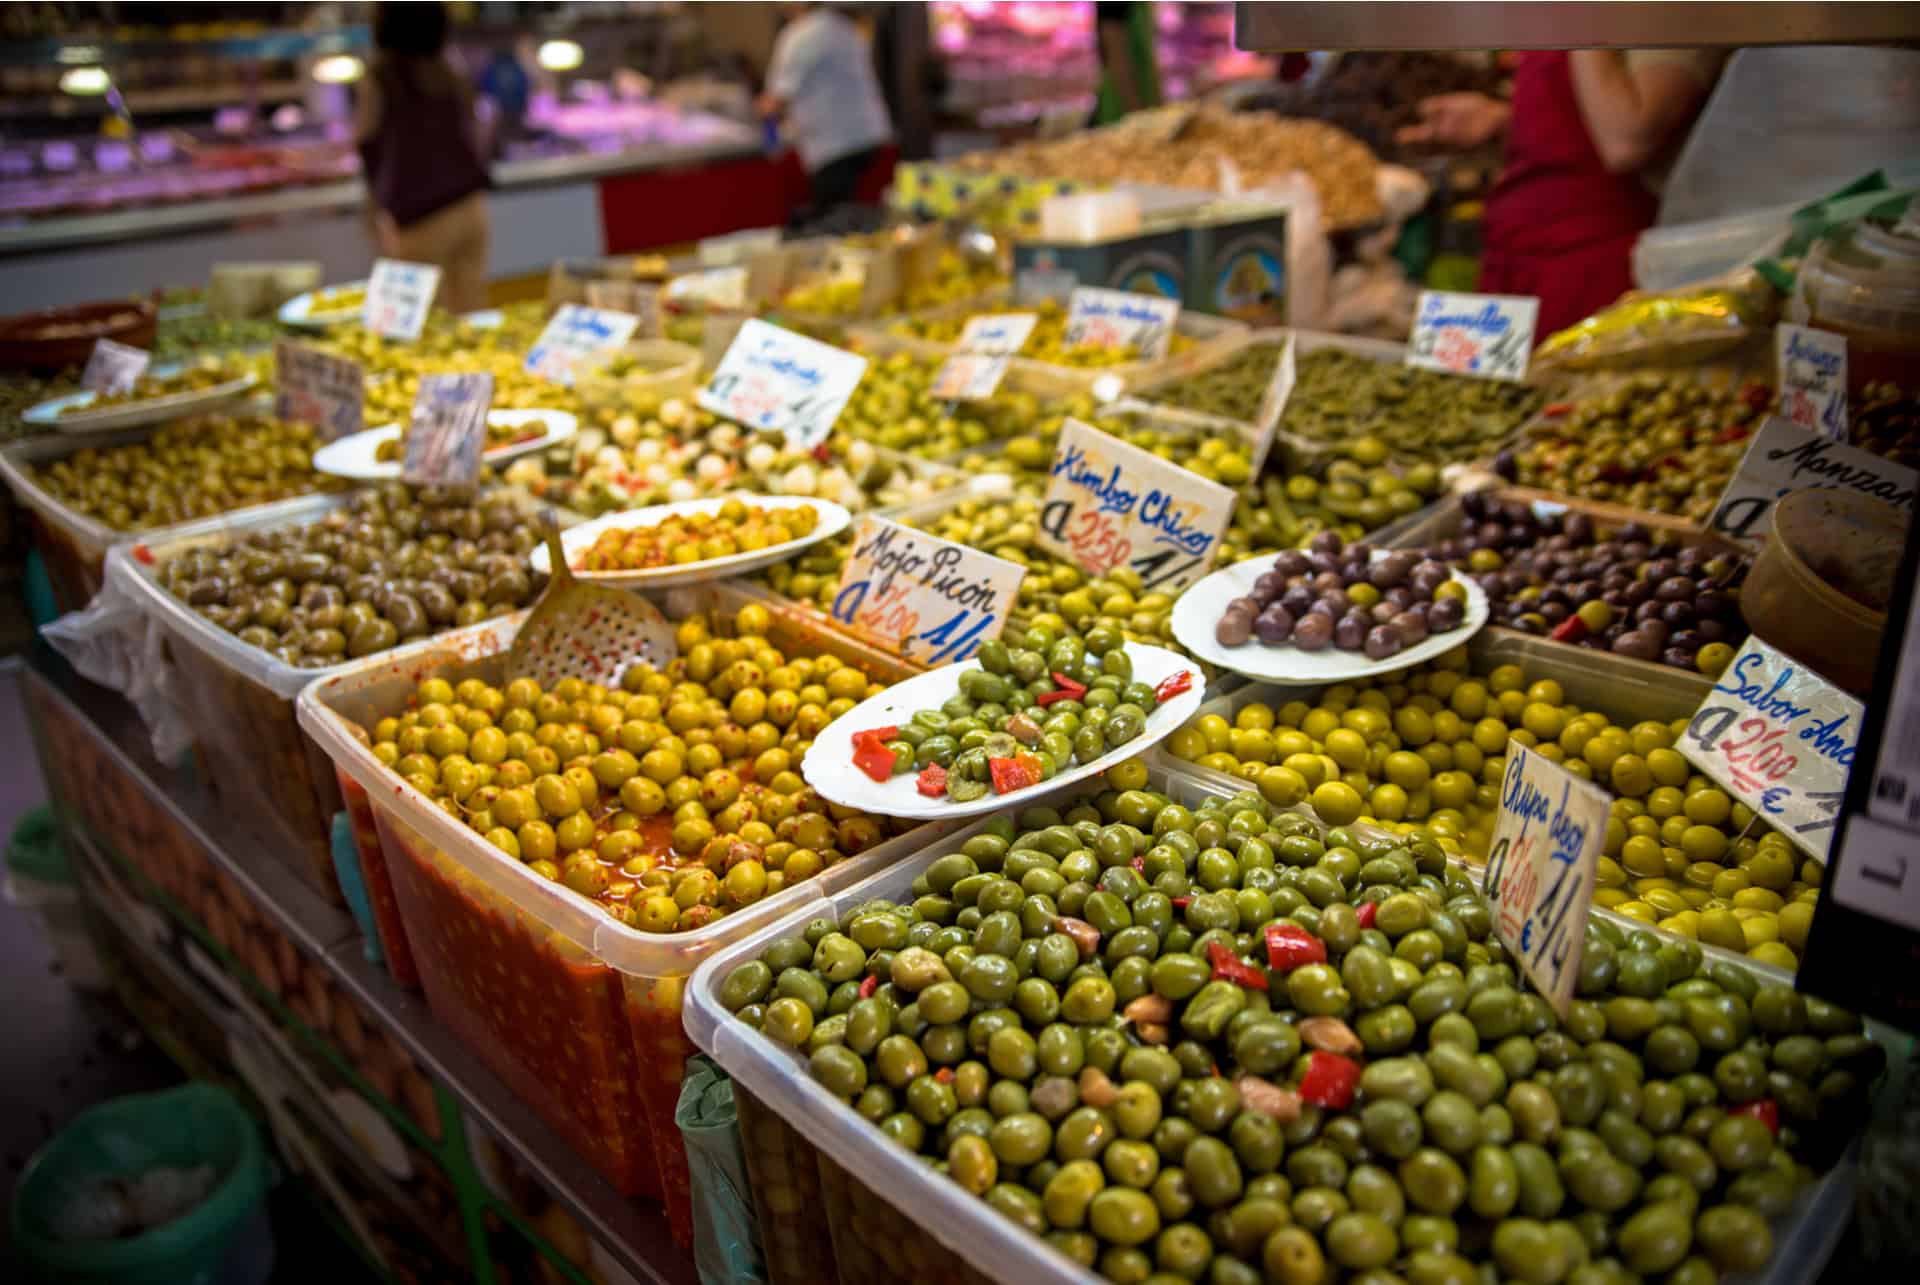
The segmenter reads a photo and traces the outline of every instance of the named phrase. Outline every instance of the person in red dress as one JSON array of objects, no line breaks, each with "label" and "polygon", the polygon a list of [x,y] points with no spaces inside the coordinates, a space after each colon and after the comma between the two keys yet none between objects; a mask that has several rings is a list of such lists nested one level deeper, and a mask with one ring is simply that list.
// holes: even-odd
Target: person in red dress
[{"label": "person in red dress", "polygon": [[1579,50],[1522,53],[1515,71],[1510,103],[1478,93],[1451,93],[1422,101],[1420,122],[1401,130],[1398,141],[1468,147],[1506,134],[1504,167],[1484,207],[1479,291],[1539,297],[1541,306],[1535,335],[1543,338],[1600,310],[1632,287],[1630,256],[1633,244],[1658,214],[1658,184],[1710,92],[1721,62],[1716,54],[1689,50]]}]

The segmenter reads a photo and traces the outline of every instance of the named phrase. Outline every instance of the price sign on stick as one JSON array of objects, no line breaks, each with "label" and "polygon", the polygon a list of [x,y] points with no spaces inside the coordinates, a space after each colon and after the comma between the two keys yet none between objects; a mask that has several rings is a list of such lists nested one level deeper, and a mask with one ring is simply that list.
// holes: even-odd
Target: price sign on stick
[{"label": "price sign on stick", "polygon": [[1839,442],[1847,442],[1850,428],[1847,400],[1847,339],[1841,334],[1781,322],[1776,328],[1776,354],[1777,380],[1785,419]]},{"label": "price sign on stick", "polygon": [[640,339],[657,338],[663,334],[661,314],[661,288],[657,283],[625,280],[589,280],[584,287],[588,307],[633,315],[639,320],[632,337]]},{"label": "price sign on stick", "polygon": [[1733,539],[1757,543],[1765,537],[1768,513],[1777,500],[1793,491],[1815,489],[1852,490],[1913,511],[1920,473],[1774,416],[1763,420],[1707,524],[1709,529]]},{"label": "price sign on stick", "polygon": [[1855,753],[1865,708],[1860,701],[1838,690],[1814,672],[1755,637],[1750,637],[1693,716],[1679,747],[1683,755],[1818,861],[1825,862]]},{"label": "price sign on stick", "polygon": [[1059,436],[1036,538],[1040,547],[1070,560],[1092,575],[1103,576],[1123,565],[1137,571],[1146,591],[1174,592],[1203,577],[1214,562],[1234,504],[1234,491],[1075,420],[1067,419]]},{"label": "price sign on stick", "polygon": [[129,393],[148,366],[151,354],[146,350],[102,338],[97,340],[82,373],[81,386],[103,396]]},{"label": "price sign on stick", "polygon": [[705,304],[712,307],[733,310],[745,308],[748,290],[749,270],[744,264],[698,272],[672,279],[667,285],[666,296],[669,300]]},{"label": "price sign on stick", "polygon": [[867,368],[867,359],[754,318],[743,323],[707,385],[696,393],[696,401],[707,410],[752,427],[780,431],[793,443],[808,449],[824,441]]},{"label": "price sign on stick", "polygon": [[1024,344],[1037,323],[1037,314],[1029,313],[979,315],[968,320],[958,340],[958,351],[947,358],[935,373],[931,393],[938,400],[980,400],[990,397],[1002,381],[1010,365],[1010,359]]},{"label": "price sign on stick", "polygon": [[477,483],[488,415],[493,391],[493,375],[483,372],[420,376],[407,437],[402,479],[411,484],[470,487]]},{"label": "price sign on stick", "polygon": [[1500,807],[1481,891],[1491,904],[1498,938],[1514,953],[1529,978],[1563,1018],[1567,1014],[1580,971],[1586,926],[1610,809],[1607,794],[1518,742],[1510,739],[1501,787]]},{"label": "price sign on stick", "polygon": [[1070,294],[1064,340],[1066,347],[1088,347],[1129,352],[1144,360],[1157,360],[1166,355],[1181,308],[1180,300],[1159,296],[1080,286]]},{"label": "price sign on stick", "polygon": [[1405,361],[1412,366],[1480,377],[1518,381],[1526,376],[1539,308],[1538,298],[1429,291],[1420,294]]},{"label": "price sign on stick", "polygon": [[866,517],[860,523],[832,605],[832,616],[860,636],[908,660],[930,666],[963,661],[971,657],[980,644],[1001,634],[1026,569],[1019,564],[877,517]]},{"label": "price sign on stick", "polygon": [[1252,474],[1258,475],[1271,448],[1272,442],[1297,380],[1297,367],[1294,336],[1289,335],[1276,362],[1256,415]]},{"label": "price sign on stick", "polygon": [[525,370],[565,386],[572,386],[576,366],[583,360],[627,343],[637,329],[640,319],[635,314],[564,303],[549,321],[525,358]]},{"label": "price sign on stick", "polygon": [[442,274],[438,266],[381,258],[376,260],[368,283],[363,321],[367,330],[387,338],[411,341],[419,337],[427,318]]},{"label": "price sign on stick", "polygon": [[307,345],[281,340],[275,343],[275,414],[282,420],[311,424],[326,442],[359,432],[363,429],[365,375],[360,363]]}]

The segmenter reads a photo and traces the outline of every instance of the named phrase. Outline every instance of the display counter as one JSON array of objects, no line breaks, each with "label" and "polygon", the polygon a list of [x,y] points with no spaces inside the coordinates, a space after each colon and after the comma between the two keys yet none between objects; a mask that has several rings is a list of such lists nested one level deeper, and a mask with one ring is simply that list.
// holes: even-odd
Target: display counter
[{"label": "display counter", "polygon": [[[365,213],[365,185],[356,179],[174,205],[34,220],[0,228],[0,282],[14,310],[58,306],[79,299],[121,296],[207,278],[215,262],[286,259],[294,246],[300,257],[320,262],[325,280],[362,277],[373,254]],[[710,235],[782,219],[794,191],[781,158],[766,156],[752,131],[716,122],[713,138],[694,143],[649,145],[618,151],[507,160],[495,165],[489,276],[496,279],[544,270],[556,258],[592,257],[690,239],[680,223],[656,229],[648,220],[667,192],[685,182],[718,180],[754,191],[753,202],[706,204],[705,223],[690,235]]]}]

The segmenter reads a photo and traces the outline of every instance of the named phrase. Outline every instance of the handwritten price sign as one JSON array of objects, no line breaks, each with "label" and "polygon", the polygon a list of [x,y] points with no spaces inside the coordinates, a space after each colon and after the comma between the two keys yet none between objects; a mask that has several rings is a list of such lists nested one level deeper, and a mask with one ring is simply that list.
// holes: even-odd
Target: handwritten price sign
[{"label": "handwritten price sign", "polygon": [[661,313],[662,287],[652,282],[621,280],[589,280],[585,285],[586,303],[591,308],[633,315],[639,320],[632,337],[639,338],[658,338],[663,332]]},{"label": "handwritten price sign", "polygon": [[1782,322],[1776,328],[1777,384],[1781,391],[1782,410],[1787,420],[1841,442],[1847,441],[1850,429],[1847,400],[1847,341],[1843,335]]},{"label": "handwritten price sign", "polygon": [[1036,540],[1042,548],[1067,558],[1092,575],[1104,576],[1122,565],[1140,573],[1144,589],[1173,592],[1203,577],[1215,559],[1236,498],[1229,489],[1070,418],[1060,432]]},{"label": "handwritten price sign", "polygon": [[381,258],[376,260],[368,283],[363,323],[369,331],[387,338],[411,341],[418,338],[427,319],[441,276],[441,269],[436,266]]},{"label": "handwritten price sign", "polygon": [[781,431],[792,443],[808,449],[824,441],[864,373],[867,359],[753,318],[745,322],[723,356],[710,382],[695,395],[698,403],[709,411],[752,427]]},{"label": "handwritten price sign", "polygon": [[282,340],[275,344],[275,415],[283,420],[313,425],[323,440],[329,441],[361,431],[363,425],[365,375],[360,363],[313,347]]},{"label": "handwritten price sign", "polygon": [[1166,355],[1181,308],[1179,300],[1159,296],[1080,286],[1070,294],[1064,337],[1065,346],[1118,350],[1137,354],[1141,360],[1157,360]]},{"label": "handwritten price sign", "polygon": [[982,643],[999,635],[1012,608],[1025,570],[1022,565],[876,517],[867,517],[856,528],[854,547],[844,568],[832,608],[834,618],[857,634],[908,660],[930,666],[965,661]]},{"label": "handwritten price sign", "polygon": [[982,400],[990,397],[1002,381],[1010,365],[1011,356],[1021,350],[1037,323],[1037,313],[983,315],[970,318],[959,336],[957,352],[949,356],[935,374],[931,391],[933,397],[940,400]]},{"label": "handwritten price sign", "polygon": [[1864,708],[1859,701],[1834,688],[1820,676],[1755,637],[1750,637],[1693,717],[1679,747],[1684,756],[1824,864],[1855,755]]},{"label": "handwritten price sign", "polygon": [[407,483],[469,488],[477,483],[486,424],[493,392],[493,376],[485,371],[420,376],[408,431],[402,477]]},{"label": "handwritten price sign", "polygon": [[1480,377],[1517,381],[1525,378],[1538,314],[1538,298],[1429,291],[1420,294],[1405,362],[1412,366]]},{"label": "handwritten price sign", "polygon": [[573,304],[562,304],[527,354],[524,365],[527,372],[566,386],[573,385],[575,368],[582,361],[599,353],[620,347],[632,337],[640,322],[638,315]]},{"label": "handwritten price sign", "polygon": [[1297,381],[1297,368],[1294,337],[1289,335],[1277,360],[1256,415],[1254,450],[1252,469],[1254,476],[1258,475],[1270,450],[1273,439]]},{"label": "handwritten price sign", "polygon": [[1493,906],[1496,933],[1519,960],[1525,972],[1562,1017],[1567,1014],[1578,977],[1585,931],[1610,809],[1608,795],[1518,742],[1509,740],[1501,791],[1501,803],[1481,891]]},{"label": "handwritten price sign", "polygon": [[1794,491],[1812,489],[1852,490],[1913,511],[1920,473],[1771,415],[1761,424],[1709,520],[1709,529],[1734,539],[1757,542],[1764,537],[1767,515],[1776,500]]},{"label": "handwritten price sign", "polygon": [[103,396],[130,393],[140,377],[147,370],[151,354],[146,350],[103,338],[96,341],[81,376],[81,386]]}]

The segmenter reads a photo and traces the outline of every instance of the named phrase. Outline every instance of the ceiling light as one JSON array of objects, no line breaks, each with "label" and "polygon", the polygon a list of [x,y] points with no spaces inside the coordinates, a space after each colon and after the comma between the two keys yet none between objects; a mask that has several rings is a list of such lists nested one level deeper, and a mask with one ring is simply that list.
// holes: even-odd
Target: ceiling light
[{"label": "ceiling light", "polygon": [[582,46],[573,40],[555,39],[543,42],[538,48],[537,59],[539,66],[546,70],[558,72],[571,71],[581,66],[584,56]]},{"label": "ceiling light", "polygon": [[364,65],[358,57],[345,54],[334,54],[319,59],[312,68],[312,78],[319,83],[337,85],[351,84],[360,79],[364,72]]},{"label": "ceiling light", "polygon": [[94,65],[71,68],[63,73],[59,81],[59,87],[64,93],[77,96],[97,96],[106,92],[110,85],[110,76],[104,67]]}]

